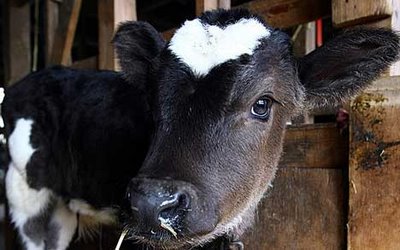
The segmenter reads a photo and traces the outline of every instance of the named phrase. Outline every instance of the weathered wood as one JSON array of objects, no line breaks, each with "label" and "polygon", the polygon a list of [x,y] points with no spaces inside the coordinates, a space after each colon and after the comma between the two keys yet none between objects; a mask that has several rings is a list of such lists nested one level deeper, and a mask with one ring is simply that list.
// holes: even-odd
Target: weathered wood
[{"label": "weathered wood", "polygon": [[208,10],[217,9],[218,7],[218,0],[196,0],[196,16],[200,15],[203,12]]},{"label": "weathered wood", "polygon": [[97,69],[98,62],[98,58],[97,56],[93,56],[85,59],[73,62],[73,63],[71,66],[71,68],[82,69]]},{"label": "weathered wood", "polygon": [[54,43],[49,47],[52,47],[52,51],[50,59],[50,64],[71,65],[71,51],[75,35],[76,27],[78,22],[79,16],[82,0],[71,0],[69,1],[64,1],[60,4],[59,8],[58,23],[57,27],[56,34],[53,38]]},{"label": "weathered wood", "polygon": [[59,3],[53,0],[46,0],[46,22],[45,26],[46,32],[46,51],[45,49],[46,57],[46,65],[50,65],[51,63],[51,59],[54,41],[54,38],[56,35],[58,25],[59,7]]},{"label": "weathered wood", "polygon": [[230,9],[231,7],[231,0],[218,0],[218,8],[226,9]]},{"label": "weathered wood", "polygon": [[332,0],[332,18],[333,24],[337,27],[342,27],[354,25],[374,21],[388,17],[392,15],[392,0]]},{"label": "weathered wood", "polygon": [[136,5],[136,0],[99,0],[98,5],[99,27],[99,52],[98,65],[99,69],[118,70],[119,68],[118,64],[113,47],[111,43],[114,33],[120,22],[131,20],[137,20]]},{"label": "weathered wood", "polygon": [[3,47],[5,81],[6,85],[10,85],[23,77],[31,71],[31,58],[30,23],[30,9],[29,2],[6,0],[3,5],[5,10],[3,11],[4,17],[3,29],[4,39],[4,49]]},{"label": "weathered wood", "polygon": [[400,77],[380,79],[369,89],[353,101],[351,106],[350,141],[349,188],[349,208],[348,243],[349,249],[397,249],[400,245],[400,198],[399,194],[400,186],[400,173],[399,169],[400,155],[400,132],[398,128],[400,121]]},{"label": "weathered wood", "polygon": [[174,34],[176,30],[175,28],[162,32],[162,34],[163,38],[168,41],[171,39]]},{"label": "weathered wood", "polygon": [[296,25],[309,22],[321,17],[329,16],[331,11],[331,0],[271,0],[267,1],[261,0],[256,0],[237,6],[241,8],[246,8],[264,17],[265,19],[271,26],[281,28],[285,28]]},{"label": "weathered wood", "polygon": [[293,127],[289,127],[286,133],[283,150],[284,150],[279,166],[282,167],[326,168],[342,168],[348,165],[348,139],[346,135],[341,135],[335,123],[328,123],[326,124],[316,124],[298,125]]},{"label": "weathered wood", "polygon": [[289,169],[280,169],[271,188],[258,209],[258,218],[255,225],[247,233],[243,238],[245,245],[245,249],[255,250],[266,249],[344,249],[345,243],[345,223],[344,194],[342,170],[338,169],[313,169],[291,168]]}]

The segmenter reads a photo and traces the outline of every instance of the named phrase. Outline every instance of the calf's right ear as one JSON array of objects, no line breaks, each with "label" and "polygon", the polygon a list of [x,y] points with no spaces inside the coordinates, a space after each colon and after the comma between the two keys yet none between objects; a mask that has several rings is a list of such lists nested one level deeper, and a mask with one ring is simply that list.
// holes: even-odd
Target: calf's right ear
[{"label": "calf's right ear", "polygon": [[366,87],[394,62],[399,58],[398,56],[400,48],[398,35],[392,31],[383,29],[353,29],[345,32],[331,40],[323,46],[300,59],[299,64],[299,76],[305,90],[306,98],[306,106],[310,107],[327,106],[333,106],[338,104],[355,95]]},{"label": "calf's right ear", "polygon": [[153,26],[146,22],[136,21],[130,21],[120,24],[114,36],[113,41],[122,71],[129,82],[133,83],[146,81],[150,69],[154,58],[157,57],[165,46],[166,42],[156,30]]}]

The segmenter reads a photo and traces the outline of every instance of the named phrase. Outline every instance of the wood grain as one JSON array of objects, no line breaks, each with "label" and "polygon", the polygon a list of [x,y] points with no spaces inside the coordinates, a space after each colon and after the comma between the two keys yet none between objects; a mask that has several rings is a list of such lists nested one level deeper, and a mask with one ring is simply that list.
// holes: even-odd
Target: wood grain
[{"label": "wood grain", "polygon": [[58,18],[58,23],[56,31],[56,34],[53,38],[52,51],[50,59],[50,64],[71,65],[71,51],[75,35],[76,27],[78,22],[82,0],[72,0],[70,1],[65,1],[60,4]]},{"label": "wood grain", "polygon": [[388,17],[392,15],[392,0],[332,0],[332,18],[333,24],[337,27],[342,27],[354,25],[374,21]]},{"label": "wood grain", "polygon": [[273,184],[266,197],[258,209],[258,219],[254,227],[246,233],[243,238],[246,249],[254,250],[307,249],[343,249],[345,245],[345,222],[343,197],[344,193],[342,170],[338,169],[314,169],[293,168],[289,169],[280,169]]},{"label": "wood grain", "polygon": [[321,17],[329,16],[331,12],[331,0],[271,0],[267,1],[261,0],[255,0],[238,6],[236,7],[242,8],[246,8],[262,16],[271,26],[279,28],[285,28],[296,25],[309,22]]},{"label": "wood grain", "polygon": [[335,123],[329,123],[325,124],[316,124],[298,125],[293,127],[289,127],[286,133],[284,144],[284,152],[279,165],[281,167],[293,167],[316,168],[342,168],[348,165],[348,137],[345,135],[341,135]]},{"label": "wood grain", "polygon": [[98,5],[99,27],[99,44],[98,69],[119,70],[118,62],[111,42],[115,31],[118,26],[120,22],[131,20],[137,20],[136,5],[136,0],[120,0],[116,1],[112,0],[99,0]]},{"label": "wood grain", "polygon": [[31,53],[30,30],[30,4],[24,2],[18,3],[17,1],[7,0],[3,5],[5,9],[4,13],[3,32],[5,38],[3,51],[4,61],[5,84],[10,85],[19,80],[31,71],[31,60],[32,62]]},{"label": "wood grain", "polygon": [[400,155],[400,132],[399,128],[400,118],[400,77],[386,78],[378,81],[369,89],[352,102],[350,130],[350,153],[349,176],[350,180],[348,237],[349,249],[398,249],[400,245],[400,198],[399,194],[400,186],[400,173],[399,169]]}]

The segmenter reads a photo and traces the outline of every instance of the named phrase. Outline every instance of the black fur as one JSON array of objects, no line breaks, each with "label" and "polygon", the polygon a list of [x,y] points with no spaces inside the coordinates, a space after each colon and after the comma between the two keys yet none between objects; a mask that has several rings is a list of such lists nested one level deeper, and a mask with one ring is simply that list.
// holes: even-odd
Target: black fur
[{"label": "black fur", "polygon": [[27,167],[28,182],[31,187],[38,189],[46,187],[61,195],[65,200],[76,198],[85,200],[96,207],[112,206],[119,205],[124,197],[127,184],[131,177],[135,175],[146,154],[153,125],[150,119],[148,107],[141,91],[133,85],[125,82],[119,73],[111,72],[81,71],[57,67],[31,74],[7,90],[3,113],[8,131],[12,131],[16,120],[20,118],[29,118],[34,121],[31,139],[34,148],[38,149],[33,155]]}]

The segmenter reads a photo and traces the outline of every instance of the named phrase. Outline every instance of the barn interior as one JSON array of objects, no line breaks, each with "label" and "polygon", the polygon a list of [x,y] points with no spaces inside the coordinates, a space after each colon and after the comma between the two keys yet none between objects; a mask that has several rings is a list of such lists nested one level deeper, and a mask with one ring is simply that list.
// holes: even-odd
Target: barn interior
[{"label": "barn interior", "polygon": [[[274,183],[259,208],[257,222],[242,238],[247,249],[396,249],[400,246],[400,201],[398,193],[400,189],[399,166],[400,146],[382,148],[383,143],[400,141],[398,126],[400,110],[400,64],[396,63],[364,93],[352,101],[339,107],[309,110],[292,121],[288,126],[280,168]],[[204,11],[219,8],[246,8],[264,17],[270,25],[283,30],[291,36],[295,55],[300,57],[311,52],[345,29],[364,27],[375,27],[400,30],[400,4],[390,0],[84,0],[0,0],[0,87],[5,88],[23,78],[26,74],[54,65],[62,65],[82,69],[97,69],[120,70],[110,41],[119,22],[130,20],[148,21],[168,40],[183,21],[194,18]],[[4,126],[0,126],[0,205],[0,249],[10,250],[19,249],[18,239],[9,221],[5,199],[4,178],[7,162],[6,142],[4,138]],[[116,237],[106,228],[90,242],[77,244],[70,249],[114,249]],[[375,133],[375,142],[360,139],[358,134]]]}]

